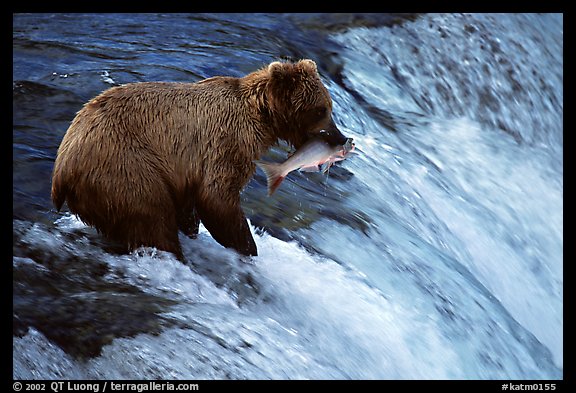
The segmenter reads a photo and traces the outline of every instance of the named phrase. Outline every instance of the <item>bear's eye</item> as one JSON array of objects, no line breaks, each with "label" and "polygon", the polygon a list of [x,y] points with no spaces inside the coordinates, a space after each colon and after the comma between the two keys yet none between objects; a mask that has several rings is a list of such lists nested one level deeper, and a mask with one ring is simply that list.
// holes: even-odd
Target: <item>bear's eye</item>
[{"label": "bear's eye", "polygon": [[316,113],[315,113],[318,118],[323,118],[326,114],[327,111],[326,108],[318,108],[317,110],[316,108]]}]

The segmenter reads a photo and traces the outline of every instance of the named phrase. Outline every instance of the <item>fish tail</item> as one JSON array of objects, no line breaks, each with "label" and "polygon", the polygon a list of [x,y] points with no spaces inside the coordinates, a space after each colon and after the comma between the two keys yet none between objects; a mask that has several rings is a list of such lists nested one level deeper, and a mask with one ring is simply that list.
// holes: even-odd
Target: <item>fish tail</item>
[{"label": "fish tail", "polygon": [[272,163],[259,160],[254,161],[254,163],[263,170],[267,178],[268,197],[272,194],[279,186],[283,180],[286,176],[282,172],[281,164]]}]

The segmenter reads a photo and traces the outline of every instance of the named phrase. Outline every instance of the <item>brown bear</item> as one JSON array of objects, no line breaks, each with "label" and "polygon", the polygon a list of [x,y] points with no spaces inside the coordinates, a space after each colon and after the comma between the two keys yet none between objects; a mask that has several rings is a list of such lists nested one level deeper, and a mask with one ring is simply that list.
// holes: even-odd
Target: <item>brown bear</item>
[{"label": "brown bear", "polygon": [[197,235],[200,219],[216,241],[245,255],[257,255],[257,248],[240,205],[240,193],[255,171],[255,161],[281,138],[297,148],[313,137],[324,138],[333,145],[344,144],[347,139],[336,127],[332,118],[332,101],[319,76],[316,65],[312,60],[306,59],[298,62],[275,62],[241,78],[217,76],[194,83],[144,82],[126,84],[108,89],[88,102],[77,114],[67,131],[58,150],[52,177],[52,201],[59,211],[66,200],[71,212],[109,238],[124,244],[129,251],[141,246],[151,246],[174,253],[179,259],[184,260],[178,236],[179,229],[192,238]]}]

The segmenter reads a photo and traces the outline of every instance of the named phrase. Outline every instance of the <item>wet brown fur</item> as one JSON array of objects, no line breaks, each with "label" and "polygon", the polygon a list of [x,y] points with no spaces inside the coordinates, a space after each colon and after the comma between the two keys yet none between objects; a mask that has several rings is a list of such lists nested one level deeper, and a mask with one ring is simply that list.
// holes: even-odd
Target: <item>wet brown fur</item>
[{"label": "wet brown fur", "polygon": [[195,83],[144,82],[128,84],[108,89],[84,105],[72,122],[59,148],[53,171],[52,186],[52,200],[58,210],[67,202],[70,211],[111,239],[124,243],[130,251],[140,246],[153,246],[173,253],[183,260],[178,234],[179,229],[192,237],[196,236],[200,219],[218,243],[247,255],[257,255],[257,249],[240,206],[240,192],[254,173],[254,161],[279,139],[285,140],[297,147],[332,122],[330,96],[321,82],[314,61],[304,60],[296,63],[275,62],[242,78],[214,77]]}]

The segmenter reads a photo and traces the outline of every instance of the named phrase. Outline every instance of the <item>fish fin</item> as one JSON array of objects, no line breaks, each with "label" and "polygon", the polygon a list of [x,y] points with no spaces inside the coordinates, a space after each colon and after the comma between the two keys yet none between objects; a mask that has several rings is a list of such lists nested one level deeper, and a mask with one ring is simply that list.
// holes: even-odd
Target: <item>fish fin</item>
[{"label": "fish fin", "polygon": [[318,165],[311,165],[309,166],[304,166],[300,168],[300,171],[305,172],[315,172],[319,171],[319,169]]},{"label": "fish fin", "polygon": [[254,161],[254,163],[263,170],[267,178],[267,182],[268,196],[271,196],[281,183],[286,176],[282,174],[281,164],[267,162],[259,160]]},{"label": "fish fin", "polygon": [[326,174],[329,170],[333,163],[334,162],[328,161],[326,163],[322,164],[322,165],[321,169],[323,174]]}]

